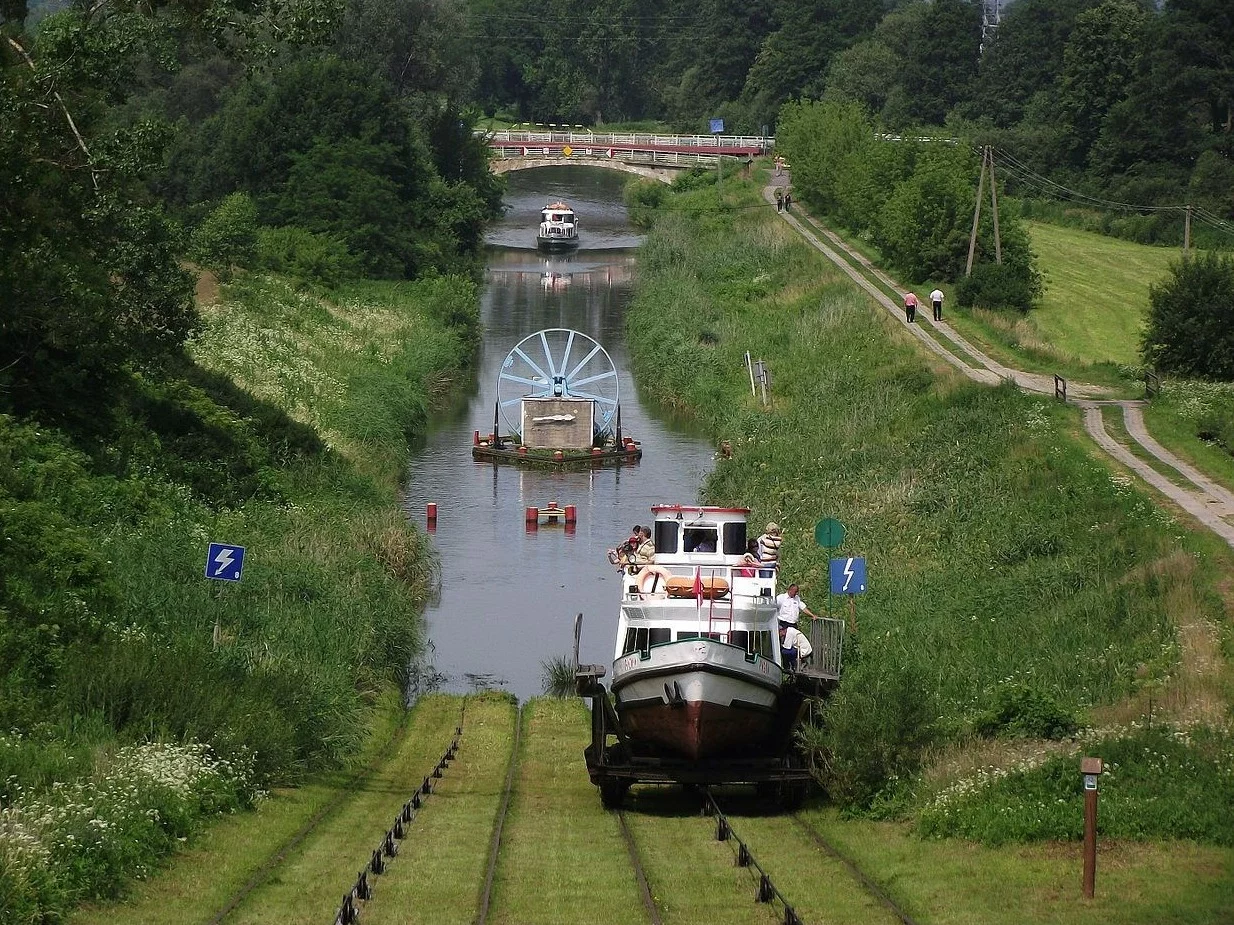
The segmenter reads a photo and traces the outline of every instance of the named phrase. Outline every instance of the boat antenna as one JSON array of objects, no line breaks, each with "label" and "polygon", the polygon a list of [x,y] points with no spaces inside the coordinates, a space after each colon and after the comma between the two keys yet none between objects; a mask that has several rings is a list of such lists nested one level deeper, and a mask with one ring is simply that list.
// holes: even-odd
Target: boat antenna
[{"label": "boat antenna", "polygon": [[621,409],[618,403],[616,414],[616,446],[620,447],[622,443],[621,414]]},{"label": "boat antenna", "polygon": [[501,440],[499,434],[499,413],[500,407],[499,402],[495,402],[494,411],[493,441],[495,447],[500,448],[501,444]]}]

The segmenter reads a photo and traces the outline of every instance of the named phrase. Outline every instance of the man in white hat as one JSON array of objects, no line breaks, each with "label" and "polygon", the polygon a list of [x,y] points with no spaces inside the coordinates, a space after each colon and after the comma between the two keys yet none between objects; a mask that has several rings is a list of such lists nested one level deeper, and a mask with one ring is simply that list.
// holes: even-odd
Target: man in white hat
[{"label": "man in white hat", "polygon": [[779,625],[779,634],[783,668],[794,671],[812,655],[812,648],[807,637],[791,624],[781,621]]}]

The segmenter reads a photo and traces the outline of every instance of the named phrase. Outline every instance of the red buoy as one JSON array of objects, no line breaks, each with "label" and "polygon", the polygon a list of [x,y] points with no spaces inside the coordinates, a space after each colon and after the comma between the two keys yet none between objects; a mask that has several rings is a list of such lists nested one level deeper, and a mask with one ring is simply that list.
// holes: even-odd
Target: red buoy
[{"label": "red buoy", "polygon": [[473,438],[473,445],[477,447],[481,443],[478,429],[474,431]]},{"label": "red buoy", "polygon": [[525,511],[525,515],[527,522],[532,523],[538,522],[539,516],[539,511],[537,507],[528,506]]},{"label": "red buoy", "polygon": [[591,452],[591,456],[598,456],[603,454],[603,449],[600,447],[592,447]]},{"label": "red buoy", "polygon": [[576,505],[567,505],[564,509],[564,520],[566,525],[572,525],[576,522],[577,516]]},{"label": "red buoy", "polygon": [[427,503],[427,517],[428,521],[433,522],[437,521],[438,511],[438,505],[434,502]]}]

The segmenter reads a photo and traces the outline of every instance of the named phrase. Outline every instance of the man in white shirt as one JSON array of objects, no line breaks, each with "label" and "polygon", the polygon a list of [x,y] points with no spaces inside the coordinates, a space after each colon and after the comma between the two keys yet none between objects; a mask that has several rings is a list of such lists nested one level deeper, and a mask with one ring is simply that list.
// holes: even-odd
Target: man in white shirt
[{"label": "man in white shirt", "polygon": [[942,319],[942,308],[944,297],[944,293],[937,288],[930,293],[930,299],[932,303],[933,313],[933,320],[940,323]]},{"label": "man in white shirt", "polygon": [[794,671],[812,655],[812,648],[807,637],[794,626],[781,622],[779,626],[779,632],[782,660],[782,665],[786,668]]},{"label": "man in white shirt", "polygon": [[798,585],[794,583],[789,585],[786,593],[782,593],[776,597],[777,615],[780,622],[790,624],[795,626],[801,613],[804,613],[811,618],[817,618],[800,598]]}]

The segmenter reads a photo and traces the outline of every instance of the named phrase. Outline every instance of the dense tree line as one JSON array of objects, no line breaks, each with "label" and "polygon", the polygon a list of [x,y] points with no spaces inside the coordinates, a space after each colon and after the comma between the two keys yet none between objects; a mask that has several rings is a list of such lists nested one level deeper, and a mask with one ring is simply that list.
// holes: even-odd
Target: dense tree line
[{"label": "dense tree line", "polygon": [[[894,132],[929,127],[1004,146],[1025,166],[1018,188],[1028,194],[1044,192],[1034,173],[1086,195],[1143,205],[1190,203],[1222,219],[1234,218],[1234,8],[1224,0],[1022,0],[1008,5],[998,29],[983,31],[981,6],[976,0],[711,0],[653,5],[637,0],[603,0],[583,7],[560,0],[532,5],[523,0],[471,0],[475,40],[487,49],[479,77],[479,99],[489,110],[540,121],[586,122],[657,118],[698,130],[708,117],[725,116],[732,131],[753,132],[777,123],[784,102],[805,99],[860,103],[882,129]],[[1179,216],[1171,213],[1132,222],[1134,235],[1149,240],[1180,233]]]}]

